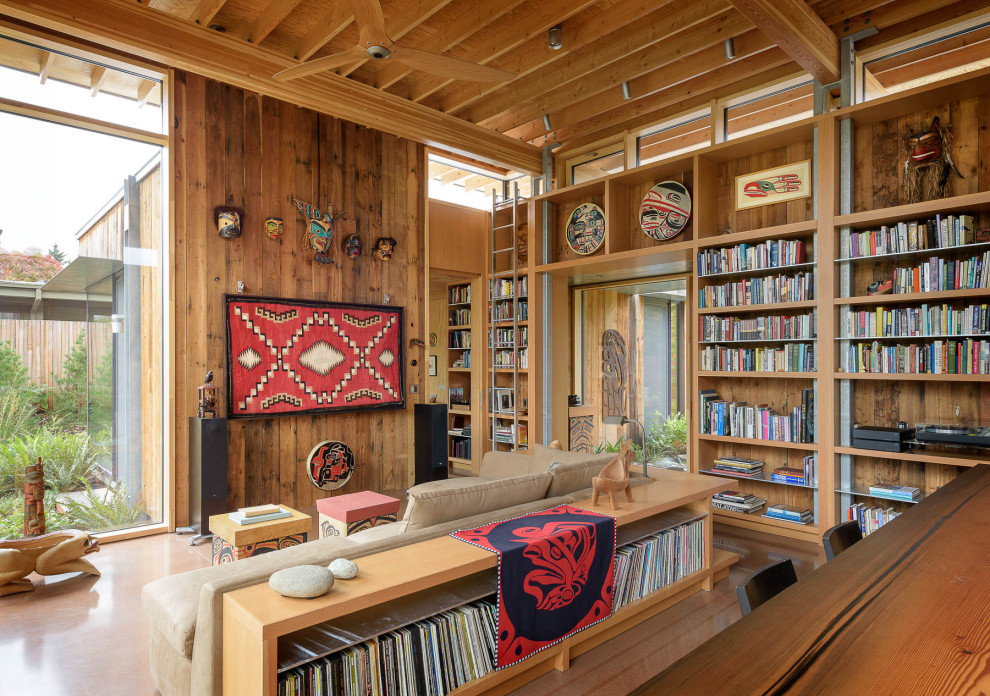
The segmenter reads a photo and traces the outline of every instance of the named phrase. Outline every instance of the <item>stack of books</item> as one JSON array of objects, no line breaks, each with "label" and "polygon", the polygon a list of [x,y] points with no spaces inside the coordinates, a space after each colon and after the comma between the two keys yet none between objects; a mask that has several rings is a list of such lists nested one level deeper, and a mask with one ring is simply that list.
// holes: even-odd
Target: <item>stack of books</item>
[{"label": "stack of books", "polygon": [[755,495],[732,490],[728,490],[717,494],[712,497],[712,506],[717,509],[720,509],[747,514],[755,512],[762,508],[766,503],[765,499],[756,497]]},{"label": "stack of books", "polygon": [[814,389],[802,389],[801,406],[794,406],[788,415],[780,415],[766,404],[752,406],[742,401],[729,402],[718,398],[716,390],[699,391],[699,401],[701,418],[700,433],[760,440],[805,443],[815,442]]},{"label": "stack of books", "polygon": [[757,244],[742,244],[732,247],[706,250],[698,253],[697,270],[699,276],[789,266],[806,262],[806,247],[804,241],[768,240]]},{"label": "stack of books", "polygon": [[235,512],[229,513],[229,518],[233,521],[240,525],[246,525],[282,519],[291,517],[291,513],[275,505],[262,505],[258,506],[242,508]]},{"label": "stack of books", "polygon": [[814,299],[814,272],[811,273],[798,273],[792,276],[782,275],[747,279],[735,282],[728,282],[722,285],[712,285],[702,288],[699,294],[699,308],[744,306],[794,301],[802,301]]},{"label": "stack of books", "polygon": [[782,504],[768,506],[763,516],[803,525],[812,522],[813,518],[813,512],[809,509],[802,509]]},{"label": "stack of books", "polygon": [[815,312],[802,315],[776,315],[745,318],[733,317],[703,316],[699,317],[699,335],[704,342],[775,340],[792,339],[814,339],[817,333],[817,321]]},{"label": "stack of books", "polygon": [[970,215],[952,215],[944,216],[940,214],[934,219],[922,221],[899,222],[889,226],[885,225],[878,230],[850,233],[850,254],[851,258],[943,248],[949,248],[972,243],[974,239],[975,219]]},{"label": "stack of books", "polygon": [[776,482],[805,485],[809,483],[806,477],[806,471],[802,469],[790,467],[779,467],[774,469],[771,475],[771,480]]},{"label": "stack of books", "polygon": [[713,463],[712,471],[724,473],[749,478],[760,478],[762,474],[762,470],[764,462],[760,460],[756,460],[739,457],[730,456],[715,459]]},{"label": "stack of books", "polygon": [[857,521],[863,534],[867,535],[888,523],[900,514],[892,508],[869,507],[864,503],[857,503],[849,507],[847,514],[847,519],[853,521]]},{"label": "stack of books", "polygon": [[869,486],[869,494],[879,497],[895,499],[910,502],[916,501],[920,497],[921,493],[919,488],[907,486],[899,486],[881,483],[876,483]]}]

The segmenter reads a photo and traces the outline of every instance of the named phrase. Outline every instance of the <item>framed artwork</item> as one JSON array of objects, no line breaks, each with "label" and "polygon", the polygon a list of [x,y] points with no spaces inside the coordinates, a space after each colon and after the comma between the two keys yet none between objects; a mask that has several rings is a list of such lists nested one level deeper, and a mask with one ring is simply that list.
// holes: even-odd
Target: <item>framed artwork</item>
[{"label": "framed artwork", "polygon": [[642,229],[647,236],[658,241],[668,240],[681,233],[689,221],[692,209],[692,200],[689,192],[683,184],[673,181],[665,181],[654,185],[644,198],[640,210],[640,220]]},{"label": "framed artwork", "polygon": [[429,355],[429,376],[437,376],[438,372],[437,361],[437,355]]},{"label": "framed artwork", "polygon": [[227,336],[227,389],[229,418],[253,418],[404,407],[403,307],[362,305],[237,295],[224,295]]},{"label": "framed artwork", "polygon": [[735,177],[735,210],[743,210],[812,196],[811,159],[799,162]]},{"label": "framed artwork", "polygon": [[593,203],[580,204],[573,210],[568,220],[566,231],[566,239],[569,247],[575,252],[582,255],[589,255],[600,249],[604,241],[605,229],[605,220],[604,213],[600,207]]}]

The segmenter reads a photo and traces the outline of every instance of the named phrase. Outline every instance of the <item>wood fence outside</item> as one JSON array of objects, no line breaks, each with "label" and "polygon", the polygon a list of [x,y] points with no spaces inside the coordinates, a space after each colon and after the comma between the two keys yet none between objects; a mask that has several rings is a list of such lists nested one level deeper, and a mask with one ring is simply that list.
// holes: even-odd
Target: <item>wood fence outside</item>
[{"label": "wood fence outside", "polygon": [[11,346],[21,357],[23,363],[28,370],[30,378],[35,384],[55,387],[55,379],[63,375],[65,361],[81,332],[88,329],[89,333],[87,341],[90,352],[89,370],[91,378],[103,353],[111,348],[111,335],[110,326],[77,321],[31,320],[0,319],[0,343],[9,342]]}]

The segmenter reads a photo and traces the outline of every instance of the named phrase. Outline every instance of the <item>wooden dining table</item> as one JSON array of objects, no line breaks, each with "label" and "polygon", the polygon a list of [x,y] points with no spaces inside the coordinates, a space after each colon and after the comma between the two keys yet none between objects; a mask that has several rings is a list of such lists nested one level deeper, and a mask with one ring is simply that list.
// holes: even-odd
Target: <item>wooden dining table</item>
[{"label": "wooden dining table", "polygon": [[990,694],[990,465],[977,465],[761,606],[666,669],[632,694],[701,696],[747,694],[911,695]]}]

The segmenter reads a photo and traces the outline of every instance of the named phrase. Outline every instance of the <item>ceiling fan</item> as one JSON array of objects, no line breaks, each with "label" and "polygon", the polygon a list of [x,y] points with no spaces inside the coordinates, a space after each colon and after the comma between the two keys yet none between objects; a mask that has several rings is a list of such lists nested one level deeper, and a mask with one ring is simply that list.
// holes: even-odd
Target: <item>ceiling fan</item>
[{"label": "ceiling fan", "polygon": [[378,61],[395,61],[403,63],[410,68],[430,73],[444,78],[484,82],[504,82],[516,78],[512,73],[454,58],[398,44],[387,35],[380,0],[345,0],[351,7],[359,33],[359,43],[346,51],[318,58],[284,70],[274,75],[275,79],[282,81],[294,79],[329,70],[369,58]]}]

